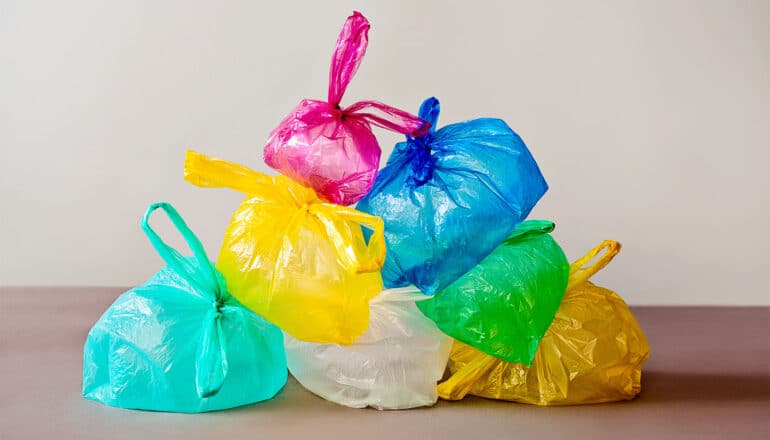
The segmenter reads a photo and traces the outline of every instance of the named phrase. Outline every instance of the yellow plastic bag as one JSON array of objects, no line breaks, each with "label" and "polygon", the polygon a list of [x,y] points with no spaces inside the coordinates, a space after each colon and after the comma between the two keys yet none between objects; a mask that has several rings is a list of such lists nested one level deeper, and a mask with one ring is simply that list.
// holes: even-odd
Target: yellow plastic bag
[{"label": "yellow plastic bag", "polygon": [[[438,386],[439,397],[449,400],[458,400],[469,394],[487,398],[507,400],[540,405],[564,405],[597,403],[631,399],[640,392],[641,369],[649,354],[649,345],[641,329],[624,301],[612,291],[595,285],[587,280],[606,265],[620,251],[620,243],[607,240],[570,266],[570,275],[566,293],[551,325],[542,339],[531,366],[515,363],[509,363],[483,353],[455,340],[448,365],[452,376]],[[583,267],[605,249],[605,253],[591,267]]]},{"label": "yellow plastic bag", "polygon": [[[187,181],[199,187],[226,187],[248,194],[235,213],[227,229],[216,266],[225,277],[229,291],[242,303],[299,340],[320,343],[350,344],[367,330],[369,319],[369,301],[382,290],[381,269],[385,256],[382,219],[346,207],[327,203],[319,199],[314,191],[282,176],[268,176],[237,164],[188,151],[185,161],[184,173]],[[367,245],[360,226],[372,229],[373,233]]]}]

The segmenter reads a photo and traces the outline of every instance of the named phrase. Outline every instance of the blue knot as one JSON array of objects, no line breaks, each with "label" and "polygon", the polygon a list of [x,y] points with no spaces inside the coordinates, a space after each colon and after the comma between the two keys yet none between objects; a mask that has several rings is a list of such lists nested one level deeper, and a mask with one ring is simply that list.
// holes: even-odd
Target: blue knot
[{"label": "blue knot", "polygon": [[415,188],[423,185],[432,179],[435,166],[437,159],[434,155],[434,152],[430,145],[432,141],[432,134],[427,134],[419,138],[411,138],[407,141],[410,148],[410,157],[409,173],[407,179],[407,183],[410,187]]}]

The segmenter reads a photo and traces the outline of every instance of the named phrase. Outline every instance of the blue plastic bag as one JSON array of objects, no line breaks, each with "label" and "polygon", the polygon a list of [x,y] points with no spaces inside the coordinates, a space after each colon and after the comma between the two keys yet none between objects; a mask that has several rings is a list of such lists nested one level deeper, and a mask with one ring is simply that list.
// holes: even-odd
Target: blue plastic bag
[{"label": "blue plastic bag", "polygon": [[[82,392],[84,397],[110,405],[124,408],[191,413],[224,409],[270,399],[283,387],[287,379],[287,368],[281,331],[258,315],[245,308],[227,292],[225,280],[210,262],[203,247],[172,206],[166,203],[156,203],[149,207],[141,224],[154,247],[168,265],[144,284],[121,295],[102,316],[90,331],[85,344]],[[148,223],[149,215],[158,208],[163,209],[187,242],[194,256],[185,258],[164,243]]]},{"label": "blue plastic bag", "polygon": [[502,120],[485,118],[452,124],[435,131],[440,105],[436,98],[428,98],[421,106],[419,116],[431,124],[430,131],[420,138],[407,137],[407,141],[397,144],[385,167],[379,174],[371,192],[359,202],[357,209],[384,218],[387,254],[382,273],[385,286],[391,288],[414,284],[425,294],[432,295],[446,287],[476,265],[509,236],[547,190],[547,185],[534,159],[520,137]]}]

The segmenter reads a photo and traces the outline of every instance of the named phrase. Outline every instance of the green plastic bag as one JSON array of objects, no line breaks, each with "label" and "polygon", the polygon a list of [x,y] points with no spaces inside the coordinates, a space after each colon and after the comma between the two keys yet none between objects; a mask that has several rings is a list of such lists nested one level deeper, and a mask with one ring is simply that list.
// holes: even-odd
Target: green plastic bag
[{"label": "green plastic bag", "polygon": [[475,267],[429,300],[417,302],[417,306],[447,334],[458,340],[492,356],[511,362],[531,364],[541,339],[549,327],[560,304],[566,288],[569,271],[569,264],[562,250],[549,234],[554,228],[552,221],[530,220],[521,223],[507,239]]},{"label": "green plastic bag", "polygon": [[[208,260],[204,248],[173,207],[165,202],[149,206],[141,224],[154,247],[168,265],[145,283],[122,294],[101,317],[89,333],[85,344],[82,391],[84,397],[112,406],[125,408],[190,413],[224,409],[270,399],[283,387],[288,376],[281,330],[244,307],[227,292],[224,279]],[[163,209],[187,242],[194,255],[186,258],[165,244],[148,223],[149,215],[158,208]]]}]

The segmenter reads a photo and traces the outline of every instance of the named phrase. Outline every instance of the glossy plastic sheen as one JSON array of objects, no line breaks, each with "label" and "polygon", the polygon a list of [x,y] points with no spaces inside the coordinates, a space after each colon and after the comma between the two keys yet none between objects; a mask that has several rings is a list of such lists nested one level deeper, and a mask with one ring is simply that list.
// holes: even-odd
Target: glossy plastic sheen
[{"label": "glossy plastic sheen", "polygon": [[331,65],[328,95],[328,101],[304,100],[272,131],[264,150],[264,159],[267,164],[287,176],[306,186],[313,187],[321,198],[337,204],[348,205],[356,202],[369,191],[375,179],[379,166],[381,150],[371,129],[371,124],[404,134],[416,134],[424,132],[427,128],[425,122],[413,115],[375,101],[360,101],[346,108],[340,108],[340,102],[347,86],[361,63],[368,43],[369,22],[357,11],[346,21],[339,36]]},{"label": "glossy plastic sheen", "polygon": [[451,338],[445,335],[415,307],[415,302],[427,298],[415,288],[403,288],[384,291],[371,301],[371,324],[366,333],[354,344],[347,346],[301,342],[287,335],[285,339],[289,369],[294,377],[308,390],[328,400],[350,407],[361,408],[369,406],[379,409],[402,409],[433,405],[437,399],[436,383],[443,377],[452,342]]},{"label": "glossy plastic sheen", "polygon": [[439,101],[431,97],[422,104],[419,115],[430,123],[430,132],[422,137],[407,137],[407,141],[397,144],[385,167],[380,171],[372,191],[358,203],[357,209],[383,218],[388,255],[382,273],[386,287],[398,287],[410,284],[416,285],[425,294],[432,295],[446,287],[472,268],[498,246],[529,213],[548,188],[534,159],[520,137],[502,120],[484,118],[448,125],[435,131],[439,110]]},{"label": "glossy plastic sheen", "polygon": [[476,266],[462,277],[427,301],[418,302],[417,306],[447,334],[490,355],[513,362],[531,363],[541,338],[551,323],[565,291],[569,270],[569,265],[562,250],[549,234],[554,226],[551,221],[529,220],[520,224],[509,238]]},{"label": "glossy plastic sheen", "polygon": [[[453,375],[438,387],[441,398],[452,400],[461,399],[467,394],[539,405],[564,405],[597,403],[631,399],[640,392],[642,366],[649,355],[650,347],[639,325],[622,299],[612,291],[595,285],[587,280],[591,275],[606,265],[621,248],[618,242],[606,241],[571,266],[570,285],[552,324],[544,336],[531,366],[499,360],[464,344],[455,341],[449,366]],[[596,256],[603,248],[608,250],[594,265],[586,269],[582,267]]]},{"label": "glossy plastic sheen", "polygon": [[[82,390],[84,397],[110,405],[124,408],[191,413],[224,409],[270,399],[284,386],[287,378],[286,364],[281,331],[258,315],[240,305],[227,291],[225,281],[209,261],[201,244],[170,205],[159,203],[150,206],[143,220],[143,226],[152,243],[168,265],[145,283],[121,295],[102,316],[90,331],[85,344]],[[149,215],[158,208],[165,210],[193,250],[193,256],[186,258],[164,244],[148,223]]]},{"label": "glossy plastic sheen", "polygon": [[[322,202],[312,189],[304,187],[283,176],[270,177],[242,166],[189,151],[185,163],[185,179],[192,184],[203,187],[226,187],[248,194],[235,213],[227,229],[216,266],[227,279],[230,292],[242,303],[298,339],[312,342],[349,344],[362,335],[368,326],[369,318],[368,302],[383,289],[379,271],[385,257],[382,219],[346,207]],[[361,230],[361,225],[374,230],[367,244]]]}]

